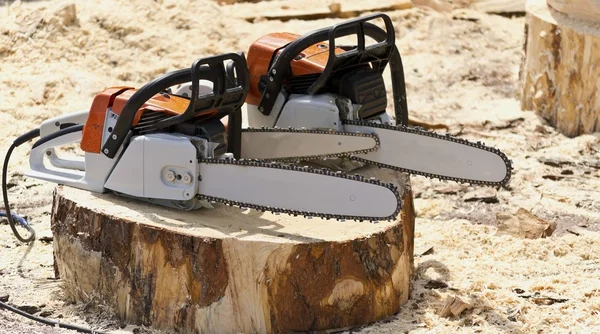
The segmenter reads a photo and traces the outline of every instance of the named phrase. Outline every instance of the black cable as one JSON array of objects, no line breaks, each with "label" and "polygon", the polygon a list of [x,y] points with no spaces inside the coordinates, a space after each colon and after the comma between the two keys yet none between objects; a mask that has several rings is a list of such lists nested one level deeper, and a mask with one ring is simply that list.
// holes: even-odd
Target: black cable
[{"label": "black cable", "polygon": [[0,307],[18,314],[35,321],[43,323],[47,325],[53,326],[57,326],[63,328],[69,329],[84,333],[101,334],[107,334],[109,333],[97,331],[81,327],[58,322],[53,320],[50,320],[32,315],[28,313],[11,306],[3,302],[0,302]]},{"label": "black cable", "polygon": [[[5,216],[8,220],[13,233],[19,241],[27,243],[34,240],[35,236],[35,231],[24,218],[10,212],[10,208],[7,191],[7,173],[10,156],[15,148],[28,141],[40,136],[40,128],[29,131],[29,132],[18,137],[11,145],[5,157],[2,174],[2,188],[5,210],[4,212],[0,211],[0,216]],[[31,147],[34,148],[48,141],[69,133],[83,130],[83,124],[68,123],[61,125],[61,130],[41,138]],[[23,238],[16,229],[15,221],[19,222],[31,234],[29,238]]]},{"label": "black cable", "polygon": [[[0,211],[0,216],[6,216],[13,233],[19,241],[26,243],[35,240],[35,232],[25,219],[15,214],[10,212],[10,208],[7,193],[7,170],[11,154],[15,148],[28,141],[40,136],[39,128],[30,131],[14,140],[6,154],[3,166],[2,175],[2,191],[5,209],[5,213]],[[59,326],[59,327],[73,330],[84,333],[103,334],[108,334],[101,332],[92,330],[85,328],[58,322],[35,316],[11,306],[5,303],[0,301],[0,309],[5,309],[41,323],[52,326]],[[78,124],[70,124],[56,133],[43,137],[34,144],[34,147],[62,135],[76,131],[80,131],[83,125],[73,126]],[[23,238],[19,233],[16,228],[15,220],[28,230],[31,234],[29,238]]]},{"label": "black cable", "polygon": [[[7,173],[10,157],[14,149],[24,143],[41,135],[39,128],[30,131],[27,133],[18,137],[11,145],[5,157],[2,173],[2,191],[5,209],[5,214],[13,233],[18,240],[25,243],[35,240],[35,232],[31,226],[22,218],[10,212],[10,208],[7,191]],[[23,238],[16,229],[15,219],[28,230],[31,235],[27,238]]]}]

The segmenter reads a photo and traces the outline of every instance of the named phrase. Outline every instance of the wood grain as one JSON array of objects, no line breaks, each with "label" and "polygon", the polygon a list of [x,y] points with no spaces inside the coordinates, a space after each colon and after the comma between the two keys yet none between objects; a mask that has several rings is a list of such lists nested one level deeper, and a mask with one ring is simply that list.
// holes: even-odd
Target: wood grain
[{"label": "wood grain", "polygon": [[360,174],[378,177],[387,177],[386,181],[396,183],[403,195],[404,208],[396,221],[378,223],[340,222],[255,212],[219,205],[213,210],[182,212],[120,198],[110,194],[96,194],[60,186],[55,189],[51,223],[54,238],[55,268],[64,285],[65,297],[71,302],[109,305],[124,322],[166,330],[176,330],[182,333],[282,333],[345,328],[364,325],[394,315],[408,299],[413,268],[414,209],[408,176],[400,173],[376,169],[366,169]]}]

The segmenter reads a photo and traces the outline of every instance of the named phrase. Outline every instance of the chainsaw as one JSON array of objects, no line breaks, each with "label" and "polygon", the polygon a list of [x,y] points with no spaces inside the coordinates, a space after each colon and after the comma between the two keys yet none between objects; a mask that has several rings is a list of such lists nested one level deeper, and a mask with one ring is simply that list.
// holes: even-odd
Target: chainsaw
[{"label": "chainsaw", "polygon": [[[508,185],[513,168],[512,163],[502,151],[479,142],[472,142],[446,134],[442,135],[419,127],[409,127],[406,91],[401,56],[395,44],[395,32],[391,19],[382,12],[353,19],[301,35],[289,33],[271,33],[261,37],[251,44],[247,53],[250,78],[249,92],[246,98],[246,131],[293,127],[349,134],[375,136],[377,147],[350,155],[346,154],[333,157],[321,157],[308,161],[336,170],[348,172],[370,165],[438,179],[485,186],[504,187]],[[386,111],[388,103],[383,73],[388,65],[391,73],[394,113],[394,119]],[[257,151],[247,151],[250,157],[268,158],[273,152],[265,149],[262,155]],[[355,45],[336,45],[336,39],[354,37]],[[176,94],[190,94],[190,84],[181,85]],[[350,143],[342,143],[339,148],[349,152],[354,149]],[[240,123],[238,116],[229,118]],[[384,24],[375,25],[376,19]]]},{"label": "chainsaw", "polygon": [[[6,166],[14,148],[29,140],[40,137],[32,146],[29,156],[30,170],[24,174],[30,177],[99,193],[112,192],[118,195],[181,210],[195,210],[201,208],[213,208],[216,202],[234,206],[278,213],[343,220],[374,221],[395,219],[401,209],[401,196],[394,185],[372,178],[287,163],[293,161],[360,154],[377,149],[378,140],[376,135],[342,132],[330,129],[316,130],[290,128],[282,129],[242,129],[238,121],[249,89],[250,76],[243,51],[198,59],[188,68],[167,73],[147,83],[139,89],[125,86],[109,87],[95,96],[89,109],[45,120],[38,128],[16,139],[7,153],[3,177],[3,188],[7,217],[11,216],[6,194]],[[85,156],[66,158],[57,154],[57,147],[78,143]],[[191,85],[191,96],[171,94],[171,87],[186,83]]]},{"label": "chainsaw", "polygon": [[[366,164],[437,178],[488,185],[506,185],[510,177],[511,163],[502,152],[484,145],[407,126],[408,120],[401,58],[395,46],[393,26],[385,14],[376,14],[352,20],[300,36],[286,33],[270,34],[258,39],[250,48],[247,59],[242,52],[198,59],[191,68],[170,72],[146,84],[138,90],[131,87],[111,87],[98,94],[89,109],[47,120],[37,129],[16,139],[5,160],[5,166],[13,148],[40,135],[30,153],[30,169],[27,176],[96,192],[111,191],[115,194],[182,210],[209,208],[216,202],[264,211],[325,218],[366,220],[370,221],[394,219],[401,209],[401,200],[395,185],[346,173]],[[397,126],[386,112],[387,98],[382,73],[388,63],[391,67]],[[58,156],[55,147],[77,142],[84,153],[84,159],[65,159]],[[334,47],[336,37],[348,35],[358,33],[358,45]],[[338,171],[298,166],[297,161],[313,161]],[[366,21],[383,18],[387,32]],[[365,47],[365,35],[380,41],[372,46]],[[248,127],[243,127],[242,106],[246,103]],[[354,165],[349,168],[343,164],[349,161]]]}]

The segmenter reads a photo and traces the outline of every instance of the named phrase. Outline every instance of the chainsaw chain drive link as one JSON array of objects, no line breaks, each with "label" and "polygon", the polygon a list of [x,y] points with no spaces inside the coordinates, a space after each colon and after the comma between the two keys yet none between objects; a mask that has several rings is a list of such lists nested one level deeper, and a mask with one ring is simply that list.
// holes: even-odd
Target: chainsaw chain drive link
[{"label": "chainsaw chain drive link", "polygon": [[370,149],[350,151],[321,155],[311,155],[295,157],[283,158],[266,159],[266,161],[289,162],[294,162],[327,158],[348,157],[354,154],[363,154],[378,150],[380,146],[380,141],[378,136],[372,134],[357,132],[352,132],[338,131],[331,129],[302,129],[290,127],[288,128],[269,127],[253,128],[250,127],[242,129],[242,132],[274,132],[297,133],[309,133],[322,134],[339,135],[363,137],[369,137],[374,139],[376,143],[374,147]]},{"label": "chainsaw chain drive link", "polygon": [[324,168],[320,169],[304,166],[304,167],[292,164],[284,164],[268,162],[262,160],[244,159],[237,160],[231,159],[207,158],[201,158],[197,161],[202,164],[225,164],[288,170],[300,172],[317,174],[348,179],[355,181],[373,184],[385,187],[393,192],[397,199],[398,205],[396,211],[385,219],[381,219],[377,217],[373,217],[342,215],[328,214],[313,212],[300,211],[274,207],[258,205],[225,199],[206,195],[199,194],[195,195],[198,200],[206,200],[210,202],[215,202],[222,203],[229,206],[254,209],[261,212],[282,213],[288,214],[294,216],[303,216],[306,218],[319,217],[328,220],[335,219],[339,221],[343,221],[347,219],[359,221],[359,222],[368,221],[374,223],[384,220],[395,220],[402,208],[402,202],[400,194],[396,186],[391,183],[386,183],[374,178],[367,178],[361,175],[351,175],[340,171],[334,172]]},{"label": "chainsaw chain drive link", "polygon": [[454,182],[499,187],[507,187],[514,168],[510,159],[502,152],[496,148],[490,147],[479,141],[473,142],[460,138],[454,137],[449,134],[442,135],[425,129],[421,127],[409,127],[402,125],[392,125],[387,123],[383,124],[370,121],[342,120],[342,124],[361,126],[365,126],[392,130],[416,134],[453,142],[477,148],[491,152],[501,157],[505,164],[507,171],[507,175],[503,180],[498,182],[480,181],[432,174],[379,163],[353,156],[349,159],[384,168],[391,169],[417,175],[419,175],[434,179],[456,181]]}]

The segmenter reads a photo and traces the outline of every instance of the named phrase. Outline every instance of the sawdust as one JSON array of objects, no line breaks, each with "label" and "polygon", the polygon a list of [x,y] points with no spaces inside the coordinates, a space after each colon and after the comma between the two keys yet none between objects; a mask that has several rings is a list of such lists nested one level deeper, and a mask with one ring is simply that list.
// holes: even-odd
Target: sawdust
[{"label": "sawdust", "polygon": [[[463,332],[600,332],[600,280],[600,241],[584,234],[577,236],[564,231],[575,224],[591,230],[600,230],[600,169],[598,164],[600,135],[588,135],[568,140],[532,113],[521,111],[516,97],[525,19],[494,16],[462,9],[443,14],[423,7],[389,12],[396,25],[398,46],[403,57],[410,113],[423,122],[446,125],[451,133],[500,148],[512,158],[516,169],[510,189],[494,192],[495,200],[464,202],[477,187],[412,177],[418,213],[415,244],[417,248],[435,247],[432,253],[415,259],[417,272],[410,301],[397,316],[360,330],[379,333],[418,332],[452,333]],[[0,107],[2,157],[14,137],[33,128],[48,117],[88,108],[95,93],[107,86],[126,85],[138,86],[167,71],[190,66],[196,58],[224,52],[246,51],[251,42],[272,30],[302,33],[340,21],[336,19],[244,22],[223,17],[216,1],[146,0],[114,1],[87,0],[83,1],[29,1],[0,7]],[[99,328],[116,329],[122,325],[111,319],[111,311],[100,306],[63,304],[59,280],[54,279],[51,242],[37,241],[31,248],[20,244],[13,238],[7,225],[0,224],[0,295],[8,294],[11,305],[36,306],[52,319]],[[23,177],[29,143],[16,150],[10,166],[10,197],[13,208],[30,219],[39,236],[50,236],[49,215],[53,185]],[[551,237],[529,240],[496,234],[496,215],[501,212],[515,212],[521,207],[557,226]],[[0,333],[28,332],[67,333],[71,331],[45,327],[5,311],[0,311]],[[457,316],[442,317],[438,315],[447,299],[457,297],[470,306]],[[426,284],[433,279],[445,283],[436,288]]]}]

